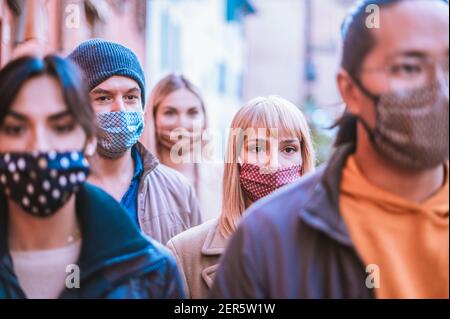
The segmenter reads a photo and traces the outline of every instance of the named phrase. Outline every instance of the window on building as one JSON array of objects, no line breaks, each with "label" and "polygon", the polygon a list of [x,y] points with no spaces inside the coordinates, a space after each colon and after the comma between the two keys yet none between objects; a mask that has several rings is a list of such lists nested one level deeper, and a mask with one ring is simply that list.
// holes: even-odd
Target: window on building
[{"label": "window on building", "polygon": [[161,54],[160,52],[161,60],[161,67],[164,72],[178,72],[181,68],[181,33],[180,26],[177,25],[172,21],[168,10],[164,10],[161,15]]},{"label": "window on building", "polygon": [[256,13],[256,9],[255,7],[251,2],[251,0],[227,0],[226,5],[226,20],[227,22],[240,21],[247,15]]}]

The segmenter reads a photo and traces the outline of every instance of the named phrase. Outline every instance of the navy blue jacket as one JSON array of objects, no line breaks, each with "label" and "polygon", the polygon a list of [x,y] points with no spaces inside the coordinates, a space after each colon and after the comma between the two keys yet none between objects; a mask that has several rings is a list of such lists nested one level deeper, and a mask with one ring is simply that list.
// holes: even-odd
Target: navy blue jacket
[{"label": "navy blue jacket", "polygon": [[351,241],[348,230],[339,212],[339,196],[341,173],[347,158],[354,150],[353,144],[338,148],[326,167],[319,168],[316,172],[306,176],[296,183],[285,188],[254,204],[246,214],[236,232],[231,239],[225,253],[222,257],[211,293],[212,298],[374,298],[373,290],[366,287],[366,279],[368,274]]},{"label": "navy blue jacket", "polygon": [[[98,188],[86,183],[76,195],[76,208],[80,224],[83,241],[78,265],[80,269],[80,288],[65,289],[59,298],[134,298],[180,298],[184,297],[183,287],[174,258],[167,249],[153,240],[143,237],[122,208],[113,198]],[[9,298],[26,298],[13,271],[12,260],[8,251],[7,238],[8,213],[6,199],[0,194],[0,299]]]}]

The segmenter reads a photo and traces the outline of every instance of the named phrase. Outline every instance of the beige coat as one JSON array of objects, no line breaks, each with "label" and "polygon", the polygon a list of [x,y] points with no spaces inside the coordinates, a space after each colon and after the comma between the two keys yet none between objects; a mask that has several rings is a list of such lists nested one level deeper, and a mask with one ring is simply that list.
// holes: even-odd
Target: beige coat
[{"label": "beige coat", "polygon": [[176,236],[169,241],[167,245],[174,255],[182,277],[185,287],[187,298],[198,299],[208,298],[209,289],[212,285],[217,268],[219,259],[225,248],[227,241],[219,233],[217,229],[218,219],[214,219],[190,229]]},{"label": "beige coat", "polygon": [[201,215],[197,198],[196,199],[195,191],[186,178],[179,172],[159,163],[158,160],[139,143],[136,146],[141,157],[144,168],[144,172],[140,182],[138,194],[138,217],[139,225],[143,233],[163,244],[176,235],[188,229],[201,223]]}]

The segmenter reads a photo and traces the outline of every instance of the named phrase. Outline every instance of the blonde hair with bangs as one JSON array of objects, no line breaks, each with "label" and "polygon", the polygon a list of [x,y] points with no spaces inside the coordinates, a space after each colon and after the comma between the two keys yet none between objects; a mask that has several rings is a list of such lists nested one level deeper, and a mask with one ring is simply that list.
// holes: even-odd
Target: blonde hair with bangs
[{"label": "blonde hair with bangs", "polygon": [[208,117],[206,110],[204,101],[199,89],[189,80],[184,75],[172,73],[168,75],[159,81],[153,89],[151,93],[145,109],[145,124],[144,131],[141,137],[140,142],[149,150],[154,154],[158,156],[160,155],[160,150],[158,146],[156,132],[157,123],[156,122],[156,113],[161,104],[167,96],[174,92],[182,89],[186,89],[197,97],[201,105],[205,120],[204,129],[207,127]]},{"label": "blonde hair with bangs", "polygon": [[238,162],[238,158],[243,146],[246,131],[258,129],[277,129],[283,135],[296,136],[300,142],[302,162],[302,175],[314,170],[315,166],[315,155],[312,143],[310,129],[304,116],[300,109],[290,102],[282,98],[275,96],[270,96],[266,98],[260,97],[251,100],[241,107],[233,119],[227,145],[225,157],[225,164],[223,182],[223,199],[222,210],[219,225],[219,230],[222,236],[226,238],[232,234],[237,228],[238,222],[246,208],[245,205],[245,196],[240,184],[240,166]]}]

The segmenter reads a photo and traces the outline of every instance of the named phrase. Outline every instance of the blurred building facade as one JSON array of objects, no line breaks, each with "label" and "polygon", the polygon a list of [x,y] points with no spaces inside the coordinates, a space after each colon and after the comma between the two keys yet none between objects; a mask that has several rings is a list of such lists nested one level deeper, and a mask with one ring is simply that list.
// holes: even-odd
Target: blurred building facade
[{"label": "blurred building facade", "polygon": [[183,73],[201,88],[208,106],[210,126],[225,129],[242,99],[243,74],[246,62],[245,42],[242,23],[245,16],[254,11],[249,0],[0,0],[0,66],[27,50],[30,44],[38,44],[50,52],[57,52],[67,54],[83,41],[89,38],[99,37],[122,43],[136,52],[146,70],[148,91],[165,75],[172,72]]},{"label": "blurred building facade", "polygon": [[248,99],[256,95],[268,95],[275,94],[286,98],[294,103],[304,111],[313,130],[318,157],[320,162],[327,159],[331,151],[330,145],[334,137],[335,131],[328,129],[341,114],[344,108],[336,86],[336,74],[339,68],[340,52],[340,26],[350,6],[357,1],[351,0],[254,0],[254,4],[259,13],[245,20],[245,31],[248,54],[244,86],[244,99]]},{"label": "blurred building facade", "polygon": [[[243,22],[248,15],[254,13],[254,8],[248,0],[155,0],[148,3],[147,44],[147,77],[152,85],[169,73],[182,73],[200,87],[205,99],[207,108],[209,125],[219,130],[223,136],[235,112],[242,102],[243,92],[244,71],[247,63],[246,44]],[[226,142],[222,139],[222,149]]]},{"label": "blurred building facade", "polygon": [[9,60],[20,53],[31,43],[37,43],[47,51],[67,54],[81,42],[89,38],[100,37],[119,42],[132,48],[143,61],[145,61],[145,37],[146,9],[147,1],[143,0],[0,0],[0,54],[1,58],[0,65],[4,65]]},{"label": "blurred building facade", "polygon": [[146,70],[148,91],[163,77],[172,72],[183,73],[199,86],[204,94],[209,113],[209,124],[224,133],[237,109],[244,101],[257,96],[277,94],[292,101],[306,113],[313,129],[320,160],[325,160],[330,152],[330,145],[334,132],[326,129],[341,114],[343,107],[336,86],[335,76],[339,66],[340,25],[349,7],[356,0],[0,0],[0,66],[21,52],[28,43],[38,42],[48,50],[67,54],[82,41],[89,38],[100,37],[124,44],[136,52]]}]

